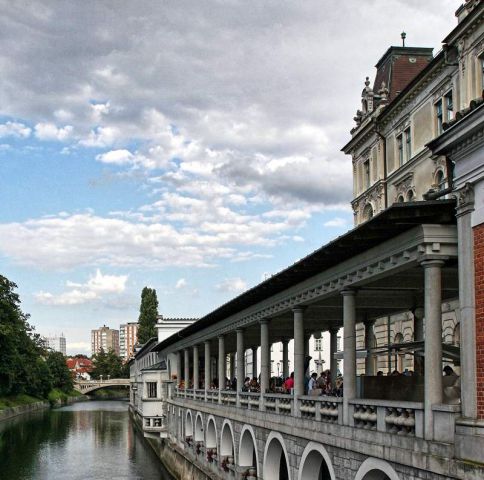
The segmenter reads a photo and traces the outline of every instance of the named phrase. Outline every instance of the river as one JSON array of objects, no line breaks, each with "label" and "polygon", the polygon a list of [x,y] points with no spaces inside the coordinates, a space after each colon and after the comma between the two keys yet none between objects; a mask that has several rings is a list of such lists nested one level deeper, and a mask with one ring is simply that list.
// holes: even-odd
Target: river
[{"label": "river", "polygon": [[135,429],[128,414],[128,403],[123,401],[87,401],[60,408],[31,413],[0,422],[0,480],[7,480],[152,480],[172,480],[154,453]]}]

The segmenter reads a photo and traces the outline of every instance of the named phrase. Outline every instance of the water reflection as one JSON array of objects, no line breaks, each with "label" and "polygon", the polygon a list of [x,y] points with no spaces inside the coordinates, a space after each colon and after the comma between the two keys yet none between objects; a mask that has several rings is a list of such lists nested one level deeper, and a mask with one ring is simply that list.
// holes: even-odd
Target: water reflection
[{"label": "water reflection", "polygon": [[44,411],[18,417],[0,423],[0,478],[7,480],[51,480],[122,479],[157,480],[170,478],[152,451],[134,430],[129,420],[127,409],[127,403],[118,401],[93,401],[80,403],[52,411]]}]

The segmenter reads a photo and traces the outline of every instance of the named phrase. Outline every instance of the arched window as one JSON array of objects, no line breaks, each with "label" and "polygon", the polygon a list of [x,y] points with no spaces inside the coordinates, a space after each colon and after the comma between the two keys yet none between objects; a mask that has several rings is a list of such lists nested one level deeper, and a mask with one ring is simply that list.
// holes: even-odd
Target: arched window
[{"label": "arched window", "polygon": [[404,203],[405,200],[404,199],[403,195],[399,195],[397,199],[397,203]]},{"label": "arched window", "polygon": [[217,447],[217,438],[215,422],[212,418],[210,418],[207,423],[206,436],[205,442],[206,444],[206,448],[209,449],[216,449]]},{"label": "arched window", "polygon": [[194,434],[195,436],[194,440],[197,442],[203,442],[204,440],[203,427],[202,417],[199,413],[196,418],[195,425],[195,430]]},{"label": "arched window", "polygon": [[364,208],[363,213],[363,217],[365,221],[370,219],[372,218],[374,214],[372,205],[368,203]]},{"label": "arched window", "polygon": [[190,411],[187,411],[186,415],[185,424],[185,437],[187,438],[191,438],[193,435],[193,422],[192,415]]},{"label": "arched window", "polygon": [[268,439],[268,443],[266,446],[263,471],[263,478],[266,480],[290,480],[288,460],[283,445],[282,435],[271,433]]},{"label": "arched window", "polygon": [[415,195],[413,191],[414,190],[409,190],[407,193],[407,201],[412,202],[410,201],[414,201],[415,197]]},{"label": "arched window", "polygon": [[435,176],[435,182],[436,186],[439,191],[444,189],[445,187],[445,179],[443,171],[439,169],[436,173]]},{"label": "arched window", "polygon": [[220,455],[226,457],[232,457],[232,461],[235,453],[234,450],[234,441],[232,431],[230,426],[227,422],[223,424],[220,441]]},{"label": "arched window", "polygon": [[315,442],[309,442],[304,451],[301,459],[298,480],[333,480],[335,477],[334,470],[331,464],[330,457],[323,446]]},{"label": "arched window", "polygon": [[255,438],[254,434],[250,427],[244,426],[242,430],[239,447],[239,452],[238,465],[241,467],[245,467],[254,469],[257,473],[257,458]]}]

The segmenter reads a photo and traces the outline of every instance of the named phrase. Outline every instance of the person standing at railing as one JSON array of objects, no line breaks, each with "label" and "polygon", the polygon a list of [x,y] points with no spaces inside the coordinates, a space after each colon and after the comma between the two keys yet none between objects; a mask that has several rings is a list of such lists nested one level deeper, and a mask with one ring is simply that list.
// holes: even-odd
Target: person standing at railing
[{"label": "person standing at railing", "polygon": [[290,376],[285,381],[284,386],[285,390],[289,393],[291,393],[291,391],[294,387],[294,372],[292,372]]}]

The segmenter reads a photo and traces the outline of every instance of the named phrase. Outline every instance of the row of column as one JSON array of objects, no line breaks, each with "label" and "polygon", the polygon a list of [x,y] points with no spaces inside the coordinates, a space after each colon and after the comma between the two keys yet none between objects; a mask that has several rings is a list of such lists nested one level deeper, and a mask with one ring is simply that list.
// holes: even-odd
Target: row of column
[{"label": "row of column", "polygon": [[[442,403],[442,334],[441,311],[441,271],[444,261],[436,259],[430,259],[420,263],[424,269],[425,289],[425,304],[424,313],[426,321],[425,334],[425,355],[424,359],[425,381],[425,423],[424,430],[426,438],[432,438],[433,426],[432,405]],[[344,383],[343,398],[343,424],[349,424],[349,401],[356,397],[356,290],[348,289],[341,292],[343,299],[344,355],[343,379]],[[304,395],[306,343],[304,324],[304,307],[293,308],[294,319],[294,397]],[[268,391],[270,378],[270,358],[269,319],[262,319],[260,323],[261,352],[260,381],[261,394]],[[236,351],[238,390],[240,391],[245,375],[245,349],[243,329],[237,329],[237,353]],[[222,334],[218,339],[218,360],[219,392],[225,388],[224,381],[226,374],[225,338]],[[330,329],[331,378],[336,379],[337,362],[334,358],[337,348],[337,329]],[[211,383],[210,352],[210,341],[205,341],[205,390],[209,389]],[[198,385],[199,375],[199,352],[197,344],[193,348],[194,365],[193,372],[194,385]],[[285,379],[288,375],[288,341],[283,341],[283,375]],[[423,324],[421,315],[416,315],[415,332],[415,340],[423,339]],[[184,350],[184,375],[185,385],[189,384],[189,349]],[[365,325],[365,337],[366,347],[369,347],[373,323],[369,320]],[[372,367],[370,355],[367,355],[367,374],[371,372]],[[255,366],[257,361],[257,349],[253,347],[253,361]],[[178,363],[181,356],[178,352]]]}]

